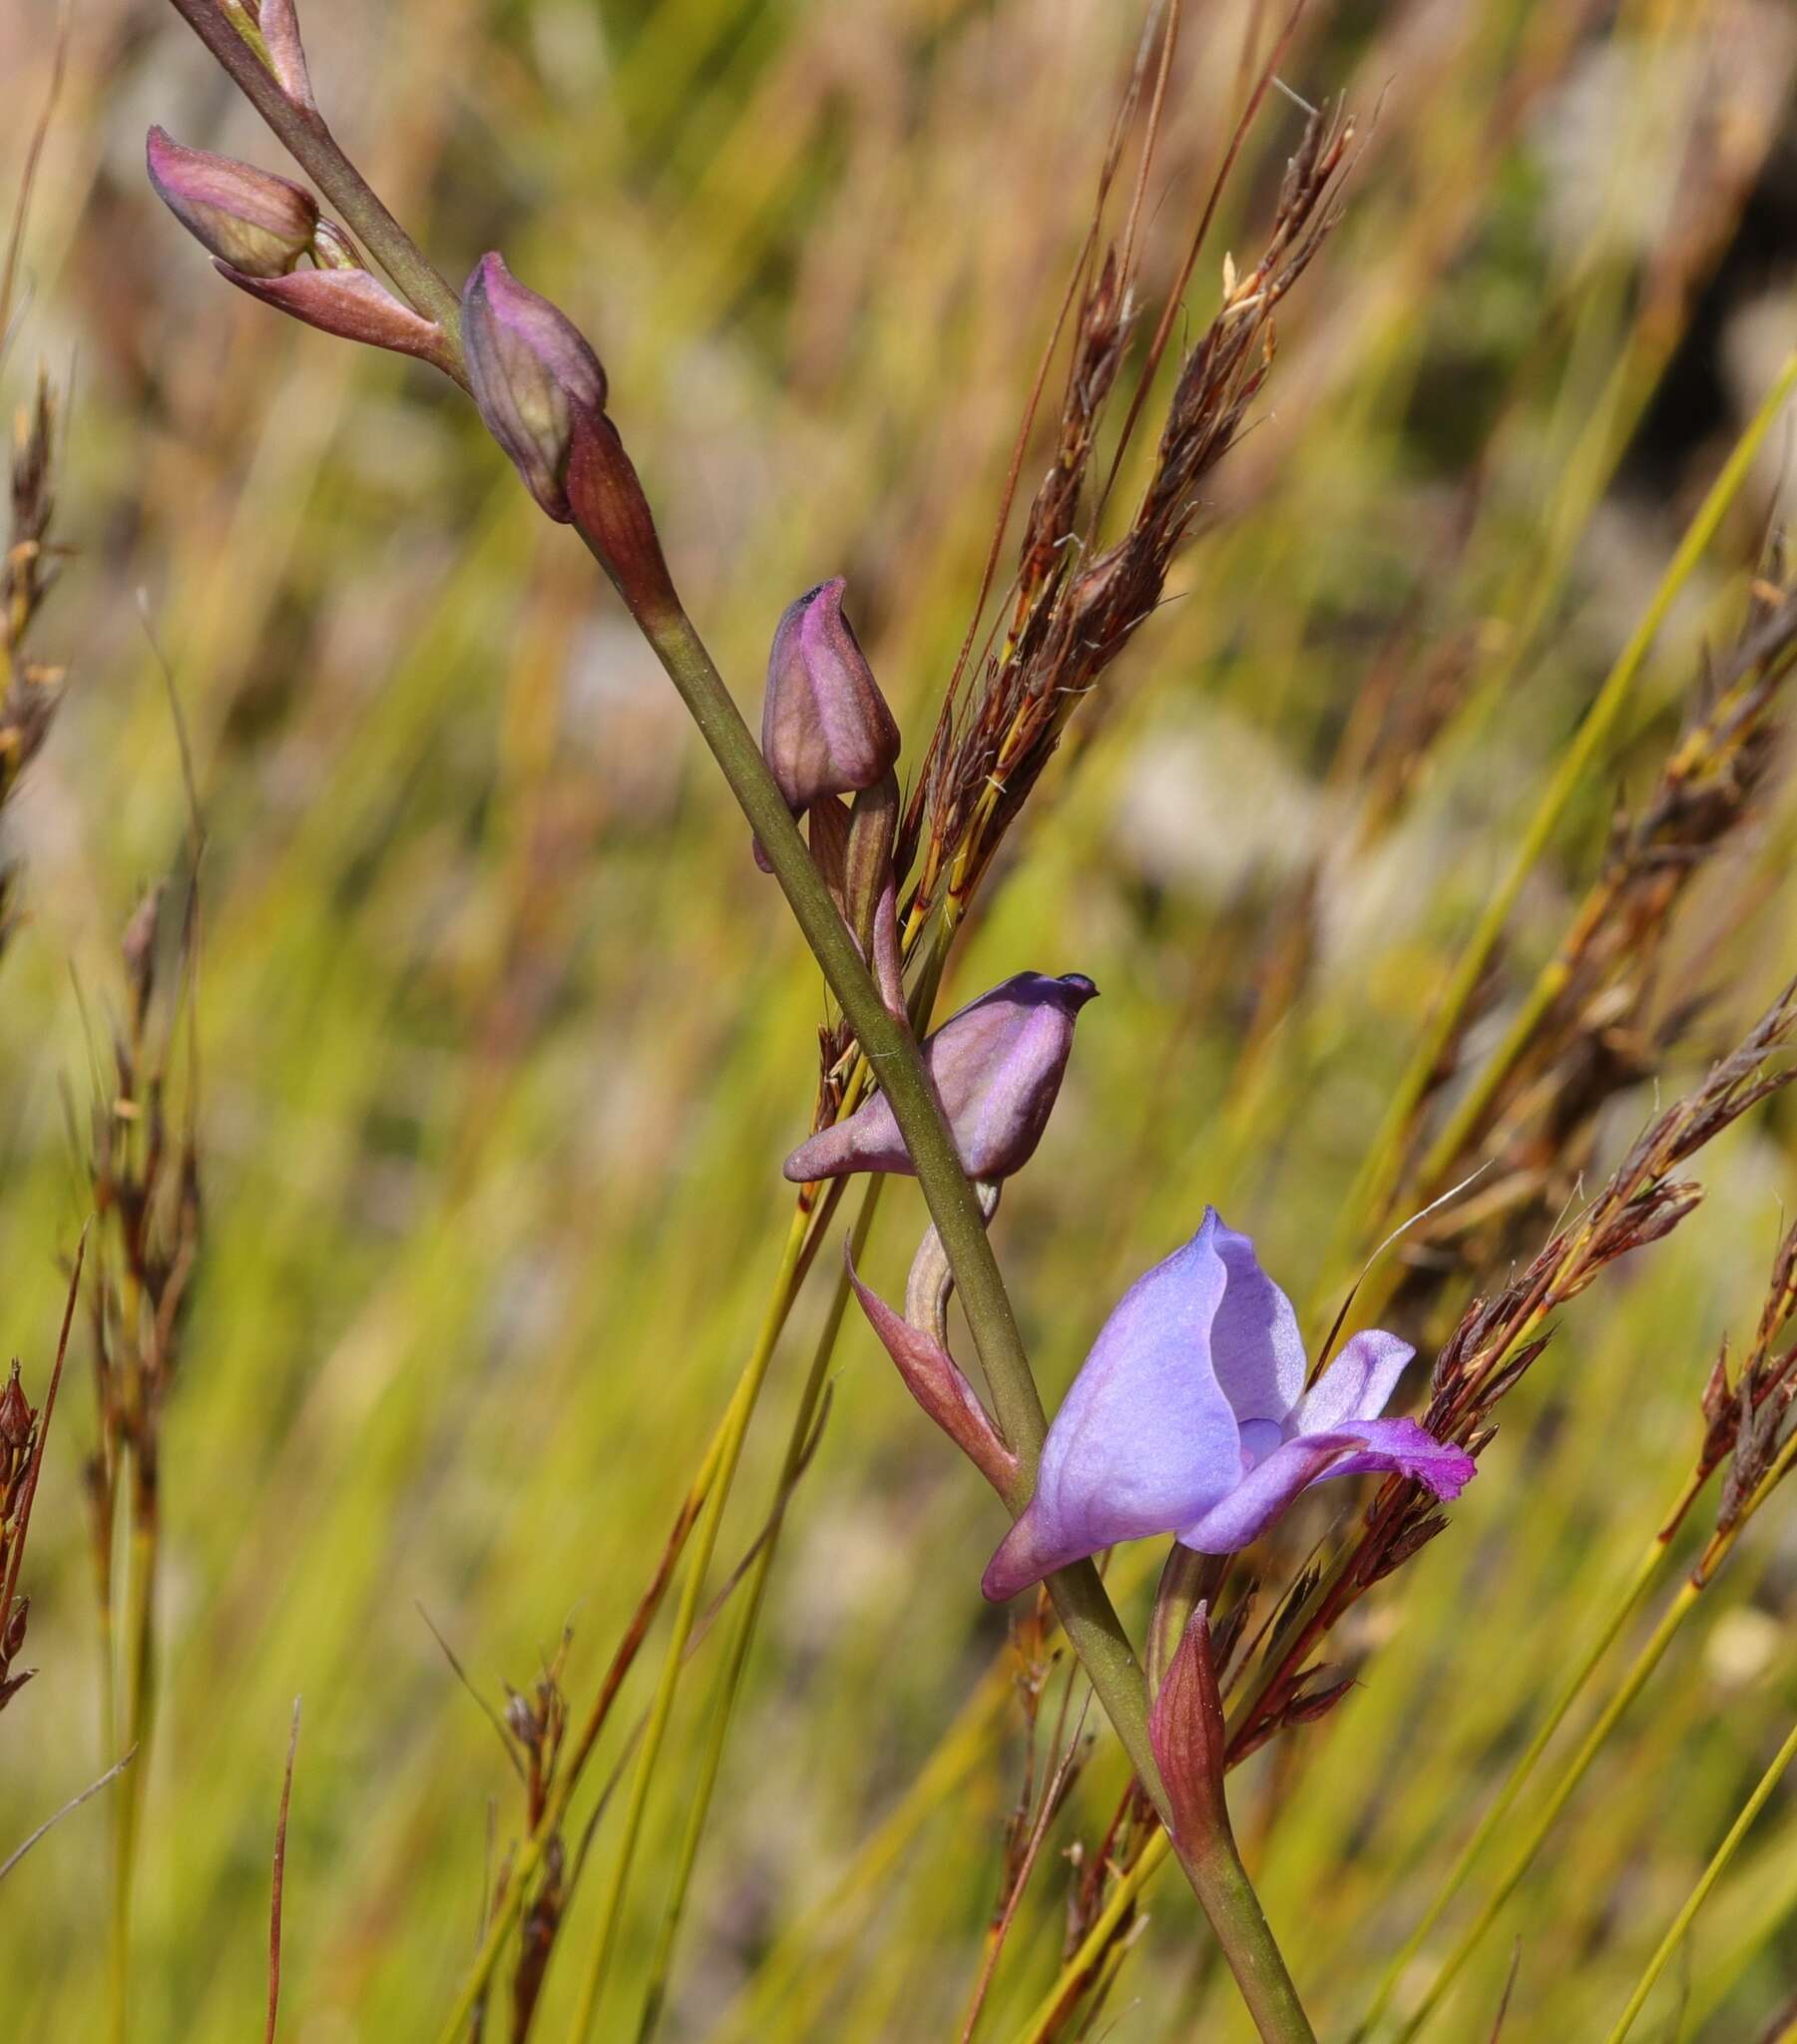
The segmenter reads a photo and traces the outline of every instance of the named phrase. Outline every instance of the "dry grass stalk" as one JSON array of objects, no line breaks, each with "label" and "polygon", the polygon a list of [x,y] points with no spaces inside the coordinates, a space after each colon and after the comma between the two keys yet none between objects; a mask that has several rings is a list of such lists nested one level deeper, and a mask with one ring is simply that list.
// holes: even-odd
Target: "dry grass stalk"
[{"label": "dry grass stalk", "polygon": [[97,1079],[88,1170],[96,1233],[87,1302],[100,1425],[86,1471],[93,1559],[108,1687],[103,1713],[115,1751],[131,1747],[140,1757],[116,1801],[112,1951],[115,2030],[129,2004],[131,1894],[140,1817],[156,1717],[161,1519],[161,1425],[165,1404],[180,1374],[183,1335],[203,1234],[195,1075],[190,1071],[178,1127],[172,1125],[168,1066],[192,985],[198,894],[191,889],[180,927],[174,984],[163,1000],[158,955],[159,889],[152,889],[129,921],[122,946],[127,986],[126,1014],[113,1039],[111,1077]]},{"label": "dry grass stalk", "polygon": [[1406,1189],[1409,1200],[1424,1204],[1484,1163],[1490,1174],[1474,1194],[1424,1221],[1406,1245],[1413,1261],[1449,1270],[1468,1261],[1466,1236],[1498,1217],[1509,1225],[1479,1240],[1472,1259],[1487,1267],[1519,1251],[1519,1226],[1568,1199],[1589,1159],[1597,1111],[1620,1091],[1654,1076],[1707,1002],[1696,988],[1665,994],[1669,934],[1698,877],[1751,818],[1777,761],[1781,729],[1773,717],[1780,693],[1797,666],[1797,601],[1775,560],[1753,590],[1740,638],[1717,672],[1704,671],[1694,692],[1696,713],[1640,804],[1617,809],[1600,873],[1570,920],[1564,939],[1520,1007],[1498,1049],[1470,1081]]},{"label": "dry grass stalk", "polygon": [[[1788,986],[1733,1053],[1718,1062],[1693,1093],[1652,1120],[1583,1214],[1554,1232],[1527,1268],[1497,1294],[1472,1300],[1436,1361],[1423,1422],[1437,1437],[1458,1441],[1477,1457],[1495,1434],[1493,1413],[1549,1344],[1549,1315],[1583,1291],[1608,1265],[1670,1234],[1703,1198],[1700,1187],[1673,1175],[1692,1155],[1797,1074],[1771,1065],[1797,1026],[1797,988]],[[1408,1480],[1386,1482],[1368,1507],[1360,1534],[1326,1566],[1306,1572],[1283,1602],[1245,1703],[1231,1729],[1230,1759],[1238,1762],[1287,1724],[1319,1715],[1340,1697],[1321,1693],[1310,1657],[1334,1626],[1370,1589],[1409,1560],[1446,1526],[1434,1500]],[[1753,1460],[1762,1454],[1751,1411],[1738,1432],[1736,1445]]]},{"label": "dry grass stalk", "polygon": [[[1225,259],[1221,308],[1179,363],[1150,472],[1124,534],[1101,547],[1098,527],[1111,484],[1094,485],[1100,430],[1137,323],[1131,276],[1136,216],[1133,208],[1121,242],[1096,255],[1096,230],[1075,313],[1073,342],[1053,456],[1027,513],[1001,641],[985,652],[972,685],[958,672],[945,697],[900,831],[896,866],[903,877],[900,923],[908,963],[935,911],[944,910],[944,937],[952,934],[1076,712],[1162,599],[1170,563],[1202,521],[1206,481],[1240,435],[1274,360],[1276,308],[1307,267],[1339,217],[1336,203],[1350,159],[1354,125],[1336,108],[1313,114],[1285,171],[1264,252],[1245,273]],[[822,1031],[817,1127],[844,1108],[853,1044],[840,1024]],[[1165,335],[1157,333],[1130,414],[1132,422]],[[1116,146],[1101,184],[1100,207],[1117,167]],[[1268,81],[1264,74],[1242,126],[1257,108]]]},{"label": "dry grass stalk", "polygon": [[19,1589],[25,1547],[77,1303],[86,1244],[85,1229],[75,1258],[59,1339],[42,1409],[32,1406],[23,1388],[21,1366],[15,1357],[4,1392],[0,1392],[0,1711],[24,1687],[36,1670],[13,1669],[26,1641],[30,1598]]},{"label": "dry grass stalk", "polygon": [[[48,734],[63,687],[64,670],[35,660],[28,647],[32,632],[57,577],[56,552],[51,542],[56,412],[54,396],[47,379],[40,377],[32,404],[20,406],[15,416],[10,469],[10,528],[4,563],[0,565],[0,804],[2,811]],[[4,947],[14,920],[12,898],[14,875],[10,863],[0,862],[0,948]]]}]

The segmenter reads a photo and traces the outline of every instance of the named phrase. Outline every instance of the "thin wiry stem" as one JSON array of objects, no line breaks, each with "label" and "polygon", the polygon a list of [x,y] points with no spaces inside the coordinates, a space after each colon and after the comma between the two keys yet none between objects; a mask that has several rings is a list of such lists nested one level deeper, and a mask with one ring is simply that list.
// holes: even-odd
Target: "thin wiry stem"
[{"label": "thin wiry stem", "polygon": [[[888,1100],[945,1250],[1004,1436],[1017,1458],[1018,1478],[1008,1503],[1015,1514],[1028,1504],[1046,1426],[1043,1408],[977,1202],[909,1026],[890,1015],[743,718],[665,574],[647,598],[620,582],[620,592],[703,737],[758,840],[854,1037]],[[173,0],[180,12],[413,303],[452,336],[459,370],[459,320],[453,294],[331,139],[320,117],[288,97],[255,50],[208,0]],[[1060,1571],[1048,1585],[1068,1634],[1145,1789],[1165,1818],[1169,1809],[1148,1738],[1146,1688],[1130,1644],[1091,1562]],[[1312,2035],[1257,1905],[1244,1912],[1220,1884],[1214,1897],[1226,1920],[1212,1919],[1265,2038],[1302,2041]],[[625,1841],[576,2023],[575,2036],[585,2035],[603,1984],[660,1730],[653,1725],[640,1761]],[[721,1468],[700,1531],[682,1611],[693,1615],[726,1484]],[[671,1706],[684,1635],[665,1666],[662,1696]],[[610,573],[607,550],[585,531],[583,537]]]},{"label": "thin wiry stem", "polygon": [[1654,1952],[1605,2044],[1622,2044],[1653,1987],[1688,1930],[1695,1915],[1732,1858],[1737,1847],[1797,1755],[1797,1726],[1793,1727]]},{"label": "thin wiry stem", "polygon": [[91,1784],[68,1800],[33,1830],[0,1864],[0,1881],[4,1879],[48,1832],[63,1819],[110,1785],[135,1759],[135,1749],[130,1751]]},{"label": "thin wiry stem", "polygon": [[1399,2036],[1399,2044],[1407,2044],[1420,2033],[1536,1858],[1556,1822],[1620,1720],[1645,1685],[1744,1528],[1797,1460],[1797,1434],[1791,1436],[1731,1521],[1713,1535],[1687,1580],[1682,1584],[1531,1823],[1507,1870],[1438,1970]]},{"label": "thin wiry stem", "polygon": [[[828,1369],[847,1308],[848,1286],[845,1273],[839,1275],[795,1411],[776,1484],[774,1508],[740,1602],[718,1679],[710,1726],[697,1778],[687,1786],[688,1811],[670,1894],[657,1941],[638,2030],[638,2044],[650,2044],[666,2001],[674,1947],[720,1768],[724,1748],[784,1522],[785,1505],[807,1452]],[[885,1180],[877,1175],[869,1183],[851,1235],[852,1254],[858,1259],[866,1246]]]},{"label": "thin wiry stem", "polygon": [[592,2035],[618,1933],[655,1768],[669,1724],[687,1643],[698,1616],[706,1574],[717,1537],[721,1515],[754,1403],[785,1319],[785,1298],[793,1283],[805,1237],[804,1217],[796,1214],[788,1236],[774,1297],[734,1397],[724,1429],[718,1468],[696,1529],[683,1585],[632,1785],[623,1827],[602,1905],[601,1926],[593,1947],[570,2035],[577,2041]]}]

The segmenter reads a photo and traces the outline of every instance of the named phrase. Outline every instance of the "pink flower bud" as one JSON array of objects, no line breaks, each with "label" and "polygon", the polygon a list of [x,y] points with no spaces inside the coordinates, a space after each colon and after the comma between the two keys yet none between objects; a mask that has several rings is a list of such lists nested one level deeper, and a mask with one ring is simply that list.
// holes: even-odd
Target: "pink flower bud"
[{"label": "pink flower bud", "polygon": [[841,608],[845,582],[839,577],[816,587],[787,607],[776,629],[770,654],[762,721],[762,753],[790,808],[798,814],[823,797],[873,787],[894,765],[902,748],[900,732]]},{"label": "pink flower bud", "polygon": [[277,277],[290,270],[309,247],[318,219],[318,207],[310,194],[290,181],[222,156],[184,147],[155,125],[149,130],[146,150],[148,174],[155,190],[185,227],[220,260],[246,277]]},{"label": "pink flower bud", "polygon": [[576,412],[596,417],[604,409],[607,391],[606,375],[593,349],[572,322],[552,302],[516,281],[498,253],[488,253],[474,268],[463,293],[464,342],[469,381],[484,423],[520,472],[538,503],[553,518],[566,523],[571,517],[566,478]]}]

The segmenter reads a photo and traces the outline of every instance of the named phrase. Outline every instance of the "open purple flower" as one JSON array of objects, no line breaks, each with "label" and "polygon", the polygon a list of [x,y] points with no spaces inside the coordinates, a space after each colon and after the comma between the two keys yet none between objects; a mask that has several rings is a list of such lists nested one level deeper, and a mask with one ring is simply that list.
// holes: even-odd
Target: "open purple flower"
[{"label": "open purple flower", "polygon": [[1258,1266],[1251,1243],[1208,1210],[1194,1238],[1132,1284],[1110,1317],[1049,1430],[1033,1500],[997,1551],[983,1578],[984,1595],[996,1602],[1120,1540],[1166,1534],[1199,1553],[1230,1553],[1251,1543],[1311,1484],[1324,1478],[1375,1472],[1410,1475],[1444,1498],[1456,1497],[1475,1472],[1473,1459],[1409,1419],[1379,1417],[1414,1349],[1388,1332],[1356,1333],[1313,1387],[1305,1391],[1306,1360],[1291,1302]]}]

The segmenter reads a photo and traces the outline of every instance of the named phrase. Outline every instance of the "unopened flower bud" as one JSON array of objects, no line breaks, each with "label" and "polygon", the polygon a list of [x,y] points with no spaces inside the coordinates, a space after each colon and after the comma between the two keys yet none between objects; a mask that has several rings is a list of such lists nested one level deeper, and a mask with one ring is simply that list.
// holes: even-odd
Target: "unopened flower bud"
[{"label": "unopened flower bud", "polygon": [[[954,1015],[923,1046],[923,1059],[949,1121],[964,1172],[975,1181],[997,1182],[1018,1172],[1035,1152],[1063,1080],[1079,1011],[1098,991],[1091,980],[1079,974],[1059,978],[1027,972],[1015,976]],[[848,1119],[814,1135],[785,1161],[784,1176],[793,1183],[811,1183],[864,1171],[913,1176],[913,1168],[898,1125],[883,1095],[875,1095]]]},{"label": "unopened flower bud", "polygon": [[551,301],[517,282],[498,253],[488,253],[474,268],[463,293],[463,335],[470,386],[485,424],[520,472],[538,503],[553,518],[565,523],[572,517],[566,482],[575,415],[603,413],[607,392],[606,376],[597,355],[575,325]]},{"label": "unopened flower bud", "polygon": [[841,608],[845,582],[839,577],[816,587],[787,607],[776,629],[770,654],[762,721],[762,753],[790,808],[797,814],[824,797],[871,788],[893,766],[901,750],[900,732]]},{"label": "unopened flower bud", "polygon": [[267,278],[286,274],[308,248],[319,217],[313,196],[293,182],[223,156],[185,147],[154,125],[149,131],[146,151],[148,174],[158,194],[176,216],[215,257],[243,275]]}]

